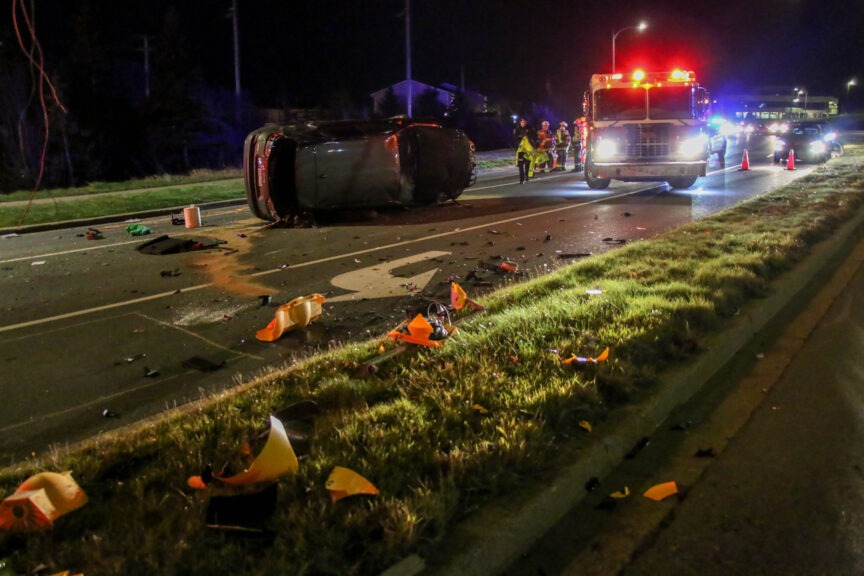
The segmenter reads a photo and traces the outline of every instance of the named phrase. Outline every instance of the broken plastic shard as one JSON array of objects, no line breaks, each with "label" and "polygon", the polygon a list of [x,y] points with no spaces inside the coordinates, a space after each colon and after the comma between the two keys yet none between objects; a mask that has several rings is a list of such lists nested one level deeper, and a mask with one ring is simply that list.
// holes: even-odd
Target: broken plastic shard
[{"label": "broken plastic shard", "polygon": [[674,481],[670,481],[656,485],[646,490],[643,496],[656,501],[660,501],[679,492],[677,485]]}]

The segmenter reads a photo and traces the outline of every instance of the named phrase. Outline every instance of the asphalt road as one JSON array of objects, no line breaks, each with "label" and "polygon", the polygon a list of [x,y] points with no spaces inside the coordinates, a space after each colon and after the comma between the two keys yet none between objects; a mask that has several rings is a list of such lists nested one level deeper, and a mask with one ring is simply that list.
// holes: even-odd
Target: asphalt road
[{"label": "asphalt road", "polygon": [[[727,167],[712,163],[710,174],[689,191],[670,191],[664,186],[615,183],[606,191],[589,190],[580,176],[569,172],[547,175],[520,186],[515,168],[490,171],[455,204],[424,209],[331,215],[306,228],[271,228],[253,218],[245,207],[205,210],[203,227],[189,230],[172,224],[168,216],[140,221],[153,231],[148,237],[130,237],[126,222],[98,225],[104,239],[86,239],[86,226],[0,238],[0,310],[0,453],[8,463],[32,453],[39,454],[231,387],[276,363],[291,362],[314,351],[362,339],[381,337],[410,311],[425,308],[432,300],[447,300],[448,280],[457,279],[473,297],[498,286],[674,228],[804,175],[810,168],[788,171],[769,163],[767,141],[730,143]],[[306,329],[289,333],[273,344],[256,341],[255,332],[268,324],[278,305],[312,292],[327,295],[324,316]],[[160,235],[199,242],[203,249],[164,255],[143,254],[135,248]],[[751,171],[737,170],[745,144],[749,150]],[[517,264],[517,275],[498,269],[504,260]]]}]

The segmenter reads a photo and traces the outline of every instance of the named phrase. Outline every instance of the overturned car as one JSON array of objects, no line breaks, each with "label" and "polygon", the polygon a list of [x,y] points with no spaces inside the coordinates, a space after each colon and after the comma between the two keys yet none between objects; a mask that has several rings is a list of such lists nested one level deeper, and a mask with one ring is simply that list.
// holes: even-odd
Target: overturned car
[{"label": "overturned car", "polygon": [[386,120],[313,122],[287,125],[267,125],[248,134],[244,148],[244,168],[247,199],[252,212],[261,219],[279,221],[305,212],[352,208],[374,208],[395,205],[426,205],[455,199],[477,179],[474,145],[463,131],[431,122],[414,122],[401,117]]}]

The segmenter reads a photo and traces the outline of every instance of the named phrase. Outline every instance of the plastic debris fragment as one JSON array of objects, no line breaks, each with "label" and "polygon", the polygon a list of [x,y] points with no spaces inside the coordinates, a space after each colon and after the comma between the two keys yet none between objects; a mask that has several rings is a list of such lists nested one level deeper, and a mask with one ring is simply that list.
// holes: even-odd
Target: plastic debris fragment
[{"label": "plastic debris fragment", "polygon": [[326,482],[326,488],[330,493],[333,502],[350,496],[362,494],[375,495],[379,493],[378,489],[369,481],[361,475],[350,469],[338,466],[335,466]]},{"label": "plastic debris fragment", "polygon": [[477,311],[482,311],[486,309],[484,307],[469,299],[466,292],[460,285],[455,282],[451,282],[450,301],[453,308],[458,311],[463,309],[466,305]]},{"label": "plastic debris fragment", "polygon": [[281,337],[284,332],[308,326],[311,322],[318,319],[323,311],[321,305],[327,299],[318,293],[297,298],[281,306],[277,310],[274,318],[265,329],[257,331],[256,338],[261,341],[270,342],[274,341]]},{"label": "plastic debris fragment", "polygon": [[[269,435],[264,447],[256,458],[245,471],[230,477],[213,477],[221,484],[237,486],[272,481],[290,473],[296,473],[299,469],[299,463],[282,422],[271,415],[270,420],[271,425]],[[207,483],[201,476],[193,476],[188,479],[188,485],[193,488],[200,489],[206,487]]]},{"label": "plastic debris fragment", "polygon": [[50,472],[41,472],[30,477],[17,488],[15,493],[0,502],[0,529],[11,531],[31,531],[50,526],[58,518],[85,505],[88,498],[72,477],[71,472],[58,473]]},{"label": "plastic debris fragment", "polygon": [[616,491],[608,495],[614,499],[623,499],[629,497],[631,493],[629,487],[630,486],[625,486],[622,490]]},{"label": "plastic debris fragment", "polygon": [[678,488],[676,482],[672,481],[658,484],[650,488],[644,492],[643,496],[656,501],[660,501],[670,496],[678,493]]},{"label": "plastic debris fragment", "polygon": [[608,359],[610,348],[606,347],[604,351],[598,356],[594,358],[588,357],[577,356],[573,353],[570,358],[563,360],[563,363],[566,364],[576,363],[581,364],[594,363],[594,364],[606,361]]}]

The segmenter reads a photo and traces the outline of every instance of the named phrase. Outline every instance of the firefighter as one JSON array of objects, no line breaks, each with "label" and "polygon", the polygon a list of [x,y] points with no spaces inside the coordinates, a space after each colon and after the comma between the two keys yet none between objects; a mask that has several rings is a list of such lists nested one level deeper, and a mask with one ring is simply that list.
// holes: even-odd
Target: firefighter
[{"label": "firefighter", "polygon": [[572,153],[574,160],[574,165],[573,172],[581,172],[584,168],[585,139],[587,134],[587,126],[585,117],[583,116],[575,120],[573,124],[574,128],[574,132],[572,140]]},{"label": "firefighter", "polygon": [[516,158],[516,163],[519,170],[520,184],[527,182],[533,176],[534,170],[534,160],[535,148],[533,143],[535,132],[530,126],[525,118],[521,118],[518,125],[514,129],[514,145],[517,149]]},{"label": "firefighter", "polygon": [[549,129],[550,123],[544,120],[541,125],[541,129],[537,131],[537,136],[538,158],[536,168],[539,168],[541,173],[545,172],[547,167],[551,170],[555,146],[554,137],[552,133]]},{"label": "firefighter", "polygon": [[565,121],[561,121],[555,135],[555,150],[557,157],[555,171],[564,171],[565,169],[567,154],[571,144],[571,136],[568,130],[567,124]]},{"label": "firefighter", "polygon": [[532,144],[531,139],[528,135],[523,135],[517,148],[517,165],[519,169],[520,184],[526,183],[534,177],[535,166],[539,159],[539,155],[543,153]]}]

